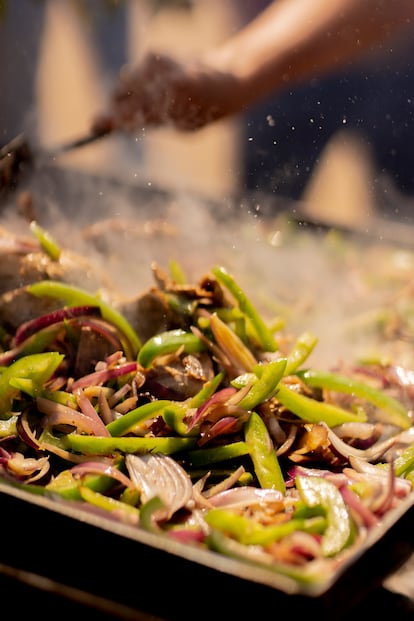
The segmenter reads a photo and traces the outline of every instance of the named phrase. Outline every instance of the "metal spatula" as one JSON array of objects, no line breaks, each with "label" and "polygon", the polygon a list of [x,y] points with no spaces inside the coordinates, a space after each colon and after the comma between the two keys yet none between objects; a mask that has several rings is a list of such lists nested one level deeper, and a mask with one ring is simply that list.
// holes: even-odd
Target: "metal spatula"
[{"label": "metal spatula", "polygon": [[83,147],[96,141],[111,133],[112,128],[108,126],[100,128],[92,133],[67,143],[60,145],[56,148],[50,150],[34,149],[29,143],[24,134],[20,134],[0,149],[0,195],[4,195],[17,188],[21,178],[28,169],[33,167],[39,161],[51,162],[59,156],[69,151]]}]

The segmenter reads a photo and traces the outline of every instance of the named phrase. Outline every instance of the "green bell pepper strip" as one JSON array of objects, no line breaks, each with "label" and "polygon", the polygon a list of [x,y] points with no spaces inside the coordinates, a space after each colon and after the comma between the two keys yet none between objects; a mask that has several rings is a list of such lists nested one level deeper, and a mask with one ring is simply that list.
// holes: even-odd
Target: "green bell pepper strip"
[{"label": "green bell pepper strip", "polygon": [[298,476],[296,479],[296,486],[303,501],[311,507],[320,505],[326,510],[327,526],[325,532],[323,533],[321,545],[323,554],[328,557],[333,557],[348,545],[352,537],[353,529],[351,518],[341,494],[337,487],[329,481],[319,476]]},{"label": "green bell pepper strip", "polygon": [[247,443],[242,441],[238,441],[230,444],[215,447],[189,450],[185,457],[191,467],[195,467],[208,466],[212,464],[243,456],[250,454],[250,449]]},{"label": "green bell pepper strip", "polygon": [[289,375],[295,371],[307,360],[319,341],[316,336],[309,332],[305,332],[297,339],[287,358],[287,362],[286,366],[285,375]]},{"label": "green bell pepper strip", "polygon": [[[140,517],[140,511],[136,507],[95,491],[84,485],[79,485],[79,492],[81,499],[90,504],[106,511],[111,512],[116,511],[121,522],[126,520],[128,524],[132,522],[138,525]],[[122,520],[122,515],[123,513],[126,519]]]},{"label": "green bell pepper strip", "polygon": [[221,372],[205,383],[198,393],[185,402],[181,403],[171,402],[169,406],[164,407],[161,414],[166,424],[180,436],[194,436],[199,434],[198,425],[189,431],[184,419],[187,415],[189,410],[198,408],[200,406],[213,395],[225,376],[225,374]]},{"label": "green bell pepper strip", "polygon": [[234,378],[229,383],[234,387],[239,390],[239,389],[243,388],[249,384],[252,384],[256,382],[258,378],[257,374],[253,372],[246,372]]},{"label": "green bell pepper strip", "polygon": [[141,506],[140,511],[140,526],[145,530],[154,533],[158,535],[162,533],[162,529],[158,526],[154,518],[154,514],[165,507],[164,503],[162,501],[159,496],[155,496],[149,500]]},{"label": "green bell pepper strip", "polygon": [[168,455],[194,447],[196,443],[196,438],[184,437],[112,437],[94,436],[75,434],[68,434],[62,438],[62,445],[66,448],[79,453],[87,455],[108,455],[116,452],[141,454],[152,453],[162,453]]},{"label": "green bell pepper strip", "polygon": [[240,308],[246,315],[254,330],[257,338],[261,346],[264,351],[274,351],[278,350],[278,345],[272,333],[267,326],[251,301],[233,278],[224,267],[217,266],[212,269],[212,272],[218,281],[227,288],[234,297]]},{"label": "green bell pepper strip", "polygon": [[142,346],[139,352],[137,360],[141,367],[148,368],[157,356],[173,353],[182,347],[185,353],[195,353],[203,351],[206,347],[202,340],[198,338],[195,334],[179,329],[174,329],[156,335],[147,340]]},{"label": "green bell pepper strip", "polygon": [[15,359],[36,353],[40,353],[48,349],[48,347],[56,338],[58,334],[62,329],[62,327],[58,325],[54,325],[40,330],[28,338],[20,345],[15,350]]},{"label": "green bell pepper strip", "polygon": [[256,412],[252,412],[244,427],[245,441],[250,450],[250,454],[254,467],[255,473],[261,487],[264,488],[276,489],[285,494],[286,490],[285,484],[282,472],[273,443],[263,420]]},{"label": "green bell pepper strip", "polygon": [[216,374],[213,378],[205,383],[198,393],[191,397],[187,403],[187,407],[192,408],[198,408],[214,394],[219,387],[225,376],[224,372],[219,372],[221,373]]},{"label": "green bell pepper strip", "polygon": [[414,488],[414,472],[413,470],[409,470],[404,476],[405,479],[409,481],[410,481]]},{"label": "green bell pepper strip", "polygon": [[137,489],[134,489],[127,487],[120,493],[119,500],[128,505],[137,506],[139,503],[141,495],[141,491]]},{"label": "green bell pepper strip", "polygon": [[263,569],[267,571],[271,571],[292,581],[286,584],[286,592],[296,592],[297,584],[302,585],[303,590],[308,586],[312,594],[312,586],[326,581],[326,576],[327,568],[319,563],[316,567],[312,566],[305,566],[303,567],[274,562],[259,562],[246,555],[246,546],[227,536],[217,529],[212,529],[205,539],[205,543],[210,550],[217,552],[221,554],[249,564],[255,567]]},{"label": "green bell pepper strip", "polygon": [[260,545],[265,546],[277,541],[298,530],[310,533],[322,534],[326,527],[326,519],[321,516],[308,519],[302,519],[292,518],[285,522],[266,526],[253,519],[247,518],[232,511],[220,509],[212,509],[203,517],[210,527],[221,531],[231,536],[244,545]]},{"label": "green bell pepper strip", "polygon": [[254,370],[256,371],[258,377],[257,381],[253,383],[247,395],[238,403],[239,407],[248,410],[252,410],[261,403],[271,398],[284,374],[286,366],[286,358],[282,358],[265,364],[257,365]]},{"label": "green bell pepper strip", "polygon": [[239,307],[235,306],[232,308],[217,308],[215,311],[220,320],[227,324],[232,324],[234,331],[239,338],[245,343],[247,342],[249,338],[254,338],[256,333],[248,330],[247,319],[245,315]]},{"label": "green bell pepper strip", "polygon": [[187,318],[190,322],[194,316],[195,311],[198,303],[194,300],[189,299],[185,296],[169,292],[170,293],[166,293],[166,298],[169,306],[174,312],[180,316]]},{"label": "green bell pepper strip", "polygon": [[46,496],[45,488],[42,486],[34,483],[32,484],[24,482],[19,482],[15,480],[11,480],[0,476],[0,483],[15,488],[19,489],[27,493],[34,494],[40,496]]},{"label": "green bell pepper strip", "polygon": [[4,416],[12,409],[13,401],[20,393],[20,389],[12,385],[12,381],[18,378],[22,378],[32,380],[33,384],[40,387],[52,376],[64,358],[63,354],[56,352],[43,352],[34,354],[20,358],[3,370],[0,376],[0,416]]},{"label": "green bell pepper strip", "polygon": [[397,426],[403,429],[407,429],[411,426],[412,422],[407,410],[399,401],[382,391],[361,381],[329,372],[313,370],[304,370],[296,374],[309,386],[327,389],[357,396],[364,399],[377,407],[383,411],[384,415],[380,417],[383,421]]},{"label": "green bell pepper strip", "polygon": [[155,416],[159,415],[164,408],[173,404],[173,402],[166,400],[157,400],[145,404],[134,409],[121,416],[117,419],[107,424],[106,427],[110,434],[115,437],[118,436],[122,436],[130,432],[137,424]]},{"label": "green bell pepper strip", "polygon": [[[220,481],[234,474],[236,467],[232,468],[211,468],[207,467],[193,468],[187,466],[186,469],[189,475],[194,482],[201,478],[208,476],[209,481]],[[239,477],[234,487],[242,487],[254,485],[254,477],[251,472],[244,471]]]},{"label": "green bell pepper strip", "polygon": [[[107,475],[89,474],[82,477],[82,480],[75,478],[69,470],[63,470],[54,477],[44,488],[48,495],[57,495],[65,499],[72,500],[81,500],[80,486],[86,487],[101,494],[105,493],[112,488],[115,482],[113,478]],[[123,457],[118,463],[118,468],[123,462]]]},{"label": "green bell pepper strip", "polygon": [[77,398],[73,393],[69,393],[63,390],[52,390],[54,391],[43,390],[42,395],[45,398],[51,401],[76,409],[78,409],[78,405]]},{"label": "green bell pepper strip", "polygon": [[48,256],[54,261],[58,261],[61,255],[61,249],[49,232],[42,228],[36,221],[32,221],[29,226],[31,231],[35,236],[38,240],[41,246]]},{"label": "green bell pepper strip", "polygon": [[199,431],[196,425],[189,433],[187,425],[184,420],[188,412],[188,408],[177,403],[164,408],[161,415],[165,423],[176,433],[181,436],[199,436]]},{"label": "green bell pepper strip", "polygon": [[69,306],[90,305],[99,306],[103,318],[109,322],[119,330],[124,337],[123,342],[125,353],[131,359],[136,358],[137,354],[141,347],[141,342],[136,332],[124,316],[110,305],[101,300],[99,296],[91,294],[85,290],[58,281],[48,280],[44,280],[27,286],[26,290],[30,293],[38,297],[45,296],[60,300],[65,304]]},{"label": "green bell pepper strip", "polygon": [[76,410],[78,407],[77,398],[73,393],[69,393],[65,391],[48,391],[36,382],[31,379],[25,378],[13,378],[10,380],[10,384],[21,392],[27,394],[34,399],[35,399],[41,396],[47,399],[66,406],[71,407]]},{"label": "green bell pepper strip", "polygon": [[[403,450],[401,454],[395,459],[393,464],[395,475],[398,477],[404,477],[414,469],[414,443]],[[386,464],[386,467],[389,468],[389,464]]]},{"label": "green bell pepper strip", "polygon": [[18,415],[14,415],[9,418],[5,420],[0,420],[0,438],[4,438],[15,435],[17,432],[17,426]]},{"label": "green bell pepper strip", "polygon": [[16,377],[18,378],[10,378],[10,386],[14,387],[19,391],[28,395],[35,399],[42,394],[43,391],[41,386],[40,386],[35,382],[31,379],[27,378],[22,378]]},{"label": "green bell pepper strip", "polygon": [[311,507],[302,500],[298,499],[295,505],[294,515],[295,519],[309,519],[309,518],[325,516],[325,509],[319,505]]},{"label": "green bell pepper strip", "polygon": [[182,266],[174,259],[169,259],[169,273],[171,278],[178,284],[184,284],[188,283],[188,279],[186,274]]},{"label": "green bell pepper strip", "polygon": [[331,428],[346,422],[366,422],[368,416],[363,412],[353,413],[332,404],[318,401],[314,399],[298,393],[292,390],[282,383],[280,383],[276,393],[275,398],[290,411],[300,418],[310,423],[318,423],[323,421]]}]

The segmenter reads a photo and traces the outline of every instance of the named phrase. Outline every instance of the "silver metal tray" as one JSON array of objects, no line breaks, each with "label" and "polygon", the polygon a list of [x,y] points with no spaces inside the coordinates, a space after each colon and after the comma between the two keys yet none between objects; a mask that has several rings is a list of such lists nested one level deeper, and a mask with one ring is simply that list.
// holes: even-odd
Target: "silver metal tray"
[{"label": "silver metal tray", "polygon": [[414,492],[396,509],[388,514],[378,528],[373,531],[357,552],[323,582],[305,587],[270,570],[231,559],[207,550],[200,549],[80,510],[76,507],[0,483],[0,503],[5,533],[0,550],[0,575],[5,573],[36,588],[120,618],[184,619],[195,617],[191,602],[196,596],[201,615],[226,610],[243,615],[249,607],[265,610],[270,606],[288,605],[291,613],[311,612],[328,617],[334,610],[337,619],[354,608],[412,553],[414,544],[411,523],[413,516]]},{"label": "silver metal tray", "polygon": [[[30,597],[20,599],[20,610],[32,611],[33,592],[43,591],[46,597],[42,603],[42,616],[46,615],[48,606],[51,617],[56,615],[56,597],[84,606],[103,615],[128,619],[184,619],[224,617],[224,613],[240,618],[268,616],[282,607],[292,616],[296,614],[318,614],[318,618],[344,618],[381,585],[384,579],[397,569],[414,551],[414,537],[412,527],[414,492],[384,519],[352,556],[323,582],[305,586],[265,568],[238,561],[210,551],[193,547],[80,510],[77,506],[34,495],[17,488],[0,483],[0,505],[3,533],[0,549],[0,587],[6,581],[16,581],[26,585],[31,591]],[[87,178],[88,184],[78,183],[80,174],[46,170],[38,173],[36,179],[36,197],[55,197],[66,214],[76,206],[85,204],[85,195],[89,196],[89,205],[79,216],[81,225],[95,220],[96,215],[90,207],[99,196],[99,216],[113,213],[113,198],[119,194],[119,184]],[[163,191],[148,191],[121,185],[124,202],[145,206],[152,216],[163,216],[165,197]],[[235,212],[232,208],[217,210],[215,205],[210,206],[214,218],[226,226],[234,223]],[[49,202],[38,204],[45,218]],[[56,214],[52,208],[51,219]]]}]

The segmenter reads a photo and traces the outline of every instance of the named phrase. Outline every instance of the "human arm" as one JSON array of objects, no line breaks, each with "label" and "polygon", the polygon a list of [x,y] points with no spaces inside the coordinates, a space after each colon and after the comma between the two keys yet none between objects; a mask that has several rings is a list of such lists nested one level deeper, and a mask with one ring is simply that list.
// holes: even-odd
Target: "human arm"
[{"label": "human arm", "polygon": [[237,114],[269,94],[336,69],[376,47],[389,45],[400,29],[414,21],[414,3],[409,0],[285,0],[276,0],[246,26],[215,49],[210,50],[198,59],[188,62],[178,61],[168,56],[150,53],[141,65],[123,74],[116,89],[107,119],[118,129],[130,130],[150,125],[172,124],[181,129],[190,130],[202,127],[215,120]]}]

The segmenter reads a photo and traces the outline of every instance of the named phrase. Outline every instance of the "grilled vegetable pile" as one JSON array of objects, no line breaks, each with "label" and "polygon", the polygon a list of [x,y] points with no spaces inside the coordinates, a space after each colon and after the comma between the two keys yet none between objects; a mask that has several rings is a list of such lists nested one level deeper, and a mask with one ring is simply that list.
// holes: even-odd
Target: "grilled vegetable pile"
[{"label": "grilled vegetable pile", "polygon": [[[414,372],[389,363],[341,364],[329,371],[310,367],[309,358],[319,341],[310,331],[292,337],[263,320],[254,303],[226,268],[218,264],[196,284],[188,283],[179,265],[171,262],[169,275],[154,265],[155,286],[141,298],[140,312],[133,314],[76,285],[49,277],[24,284],[10,297],[23,299],[33,315],[16,326],[3,320],[0,384],[0,481],[64,502],[73,501],[82,509],[195,546],[271,568],[304,584],[322,581],[356,550],[381,520],[411,494],[414,477],[414,452],[412,420]],[[55,261],[61,255],[48,237],[46,249],[52,248]],[[44,244],[45,234],[33,227]]]}]

